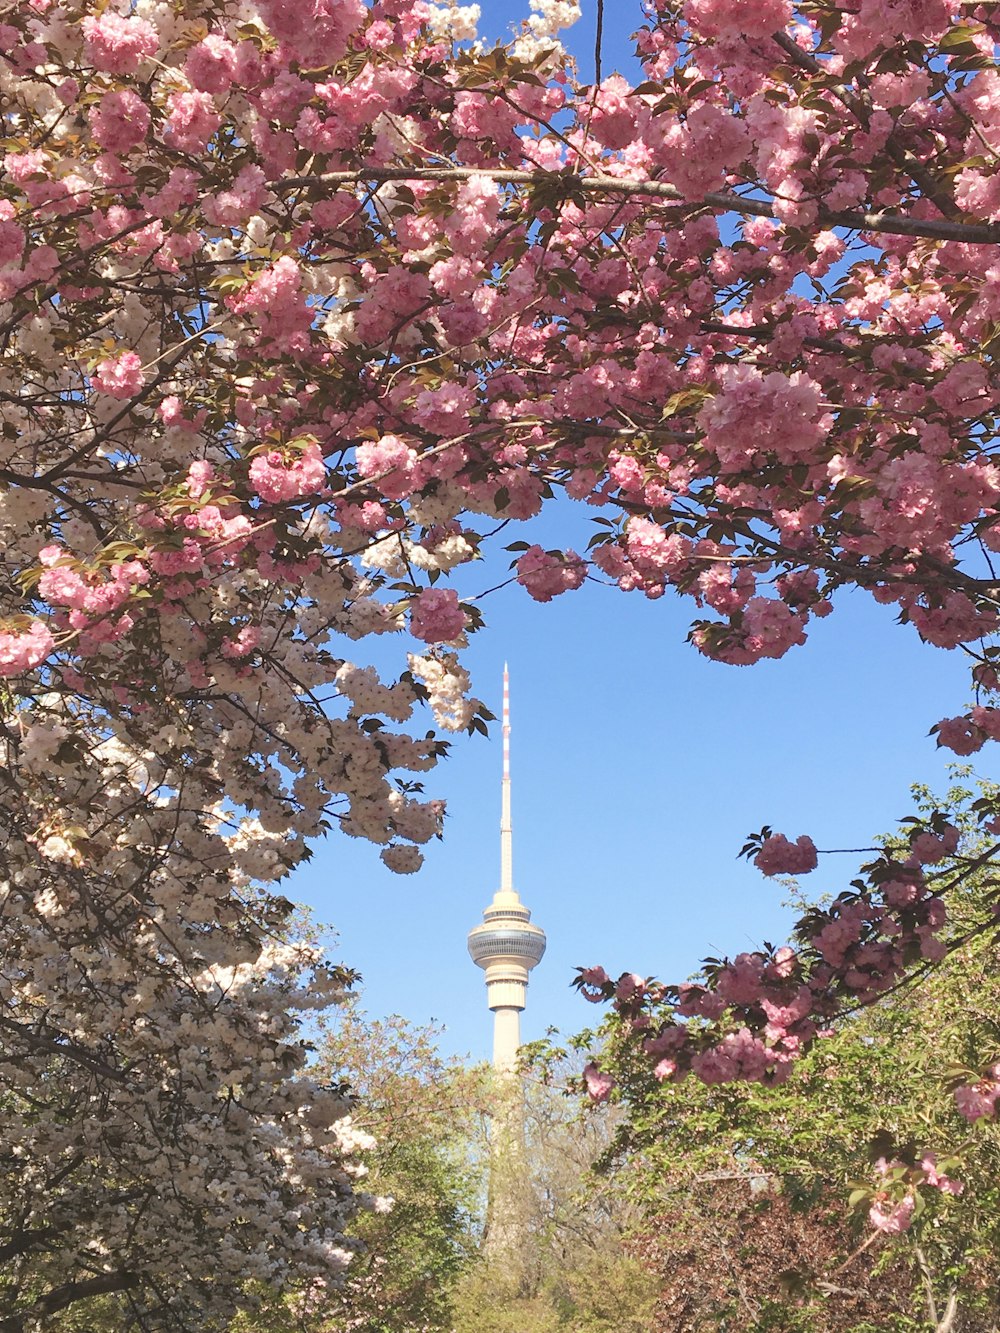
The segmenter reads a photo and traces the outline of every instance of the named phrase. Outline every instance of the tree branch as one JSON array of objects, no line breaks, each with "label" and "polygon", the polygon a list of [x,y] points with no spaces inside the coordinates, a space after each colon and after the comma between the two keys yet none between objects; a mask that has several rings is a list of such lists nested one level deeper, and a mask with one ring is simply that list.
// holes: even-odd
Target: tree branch
[{"label": "tree branch", "polygon": [[131,1290],[139,1286],[139,1278],[137,1274],[126,1272],[114,1272],[99,1275],[79,1282],[74,1281],[54,1289],[34,1302],[32,1306],[22,1313],[10,1315],[0,1319],[0,1333],[21,1333],[33,1323],[58,1312],[79,1301],[93,1296]]},{"label": "tree branch", "polygon": [[926,1301],[929,1321],[939,1327],[939,1315],[938,1308],[934,1293],[930,1269],[922,1245],[915,1245],[915,1251]]},{"label": "tree branch", "polygon": [[[885,146],[885,151],[895,164],[905,171],[922,192],[939,210],[945,218],[955,221],[961,216],[954,200],[911,152],[894,141],[891,133]],[[811,73],[826,74],[819,61],[799,47],[792,37],[785,33],[775,33],[773,38],[795,65]],[[870,107],[865,104],[869,99],[863,99],[842,85],[833,89],[834,94],[840,102],[852,112],[862,124],[867,124]]]},{"label": "tree branch", "polygon": [[949,1295],[943,1315],[934,1333],[953,1333],[958,1312],[958,1297],[956,1289],[952,1289]]},{"label": "tree branch", "polygon": [[83,1066],[93,1073],[120,1084],[125,1084],[127,1080],[122,1072],[113,1068],[87,1051],[68,1040],[56,1041],[37,1034],[26,1027],[7,1018],[0,1017],[0,1027],[16,1037],[31,1048],[63,1057]]},{"label": "tree branch", "polygon": [[[695,200],[685,198],[673,184],[658,180],[641,180],[574,173],[481,168],[447,167],[366,167],[362,169],[285,178],[270,185],[276,193],[311,185],[336,187],[360,183],[417,180],[461,182],[485,175],[501,184],[542,185],[552,189],[561,186],[567,193],[616,194],[662,198],[695,209],[709,207],[746,215],[775,218],[773,201],[748,198],[731,191],[710,192]],[[882,210],[875,212],[832,212],[820,209],[817,222],[823,226],[975,244],[1000,244],[1000,225],[945,220],[919,219]]]}]

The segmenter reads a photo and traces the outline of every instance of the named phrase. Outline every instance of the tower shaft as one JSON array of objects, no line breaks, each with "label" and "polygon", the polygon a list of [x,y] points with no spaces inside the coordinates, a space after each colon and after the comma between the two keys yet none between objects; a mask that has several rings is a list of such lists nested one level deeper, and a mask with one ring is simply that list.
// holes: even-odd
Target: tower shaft
[{"label": "tower shaft", "polygon": [[493,1063],[495,1069],[507,1073],[513,1072],[517,1065],[517,1053],[520,1046],[520,1008],[501,1006],[493,1009],[494,1023]]}]

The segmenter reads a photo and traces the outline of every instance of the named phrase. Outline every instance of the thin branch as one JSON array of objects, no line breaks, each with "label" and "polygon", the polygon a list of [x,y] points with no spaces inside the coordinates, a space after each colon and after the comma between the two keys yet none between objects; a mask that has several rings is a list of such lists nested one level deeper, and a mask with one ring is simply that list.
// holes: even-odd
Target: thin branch
[{"label": "thin branch", "polygon": [[[456,182],[487,176],[501,184],[561,187],[569,194],[576,191],[588,194],[620,194],[667,199],[693,209],[708,207],[751,216],[775,218],[774,201],[749,198],[730,191],[709,192],[694,200],[685,198],[677,188],[666,181],[619,178],[596,174],[587,176],[572,172],[555,172],[506,169],[461,168],[449,167],[367,167],[356,170],[289,177],[270,186],[276,193],[313,185],[340,187],[367,181],[383,182],[417,180]],[[917,218],[882,210],[876,212],[830,211],[821,209],[817,219],[824,226],[975,244],[995,244],[1000,242],[1000,225]]]},{"label": "thin branch", "polygon": [[602,80],[602,53],[604,10],[604,0],[597,0],[596,28],[595,41],[595,84],[600,84]]},{"label": "thin branch", "polygon": [[127,1082],[125,1075],[76,1044],[65,1039],[58,1041],[41,1036],[24,1026],[6,1018],[0,1017],[0,1028],[15,1036],[29,1047],[31,1051],[44,1051],[70,1060],[88,1069],[91,1073],[98,1074],[116,1083],[123,1084]]}]

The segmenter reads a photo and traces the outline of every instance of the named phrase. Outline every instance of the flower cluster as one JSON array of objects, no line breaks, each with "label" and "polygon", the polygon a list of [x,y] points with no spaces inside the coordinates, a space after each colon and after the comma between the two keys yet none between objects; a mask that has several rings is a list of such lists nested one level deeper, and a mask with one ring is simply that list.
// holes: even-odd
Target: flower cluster
[{"label": "flower cluster", "polygon": [[545,602],[568,590],[579,588],[586,578],[586,565],[574,551],[549,553],[537,545],[532,545],[517,561],[517,580],[536,601]]},{"label": "flower cluster", "polygon": [[817,853],[812,839],[805,835],[801,836],[793,843],[781,834],[770,836],[764,840],[759,851],[754,859],[754,863],[763,874],[770,876],[781,874],[796,875],[809,872],[817,867]]},{"label": "flower cluster", "polygon": [[963,1192],[964,1185],[941,1170],[935,1153],[925,1153],[916,1161],[907,1162],[896,1159],[888,1160],[881,1158],[876,1161],[875,1168],[879,1181],[868,1210],[868,1220],[875,1230],[886,1235],[898,1235],[909,1230],[915,1219],[923,1209],[924,1199],[920,1191],[925,1186],[946,1195],[957,1196]]},{"label": "flower cluster", "polygon": [[326,482],[327,472],[320,450],[315,443],[309,443],[297,456],[289,457],[280,450],[270,450],[255,457],[249,467],[249,479],[257,494],[265,501],[276,504],[284,503],[321,491]]},{"label": "flower cluster", "polygon": [[956,1088],[954,1094],[956,1106],[961,1115],[972,1124],[981,1119],[990,1118],[996,1116],[996,1105],[1000,1097],[1000,1064],[990,1067],[985,1076],[974,1083],[961,1085]]},{"label": "flower cluster", "polygon": [[[956,855],[959,839],[957,828],[938,812],[925,824],[910,824],[907,855],[885,853],[866,868],[867,883],[841,895],[827,907],[809,909],[796,926],[796,944],[750,952],[707,964],[701,980],[671,987],[627,973],[614,982],[602,967],[582,969],[575,982],[587,1000],[611,1002],[619,1025],[657,1080],[679,1081],[691,1073],[707,1084],[742,1082],[780,1083],[788,1077],[793,1064],[844,1010],[874,1002],[902,978],[914,957],[933,964],[946,955],[944,890],[924,870]],[[794,842],[766,830],[743,849],[765,874],[800,873],[815,868],[818,853],[808,836]],[[1000,1086],[990,1076],[978,1088],[962,1087],[955,1096],[969,1119],[991,1113]]]}]

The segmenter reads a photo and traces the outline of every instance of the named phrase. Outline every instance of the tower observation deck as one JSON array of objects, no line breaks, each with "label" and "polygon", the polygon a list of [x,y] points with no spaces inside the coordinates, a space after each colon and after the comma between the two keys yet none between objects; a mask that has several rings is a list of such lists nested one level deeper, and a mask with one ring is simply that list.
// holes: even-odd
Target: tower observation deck
[{"label": "tower observation deck", "polygon": [[530,913],[513,887],[510,758],[509,674],[505,664],[503,683],[503,713],[502,718],[503,758],[501,832],[501,884],[483,915],[483,922],[468,933],[468,950],[475,964],[484,969],[488,1004],[494,1015],[493,1065],[497,1070],[514,1071],[520,1040],[520,1013],[525,1007],[529,974],[545,953],[546,939],[544,931],[530,921]]}]

